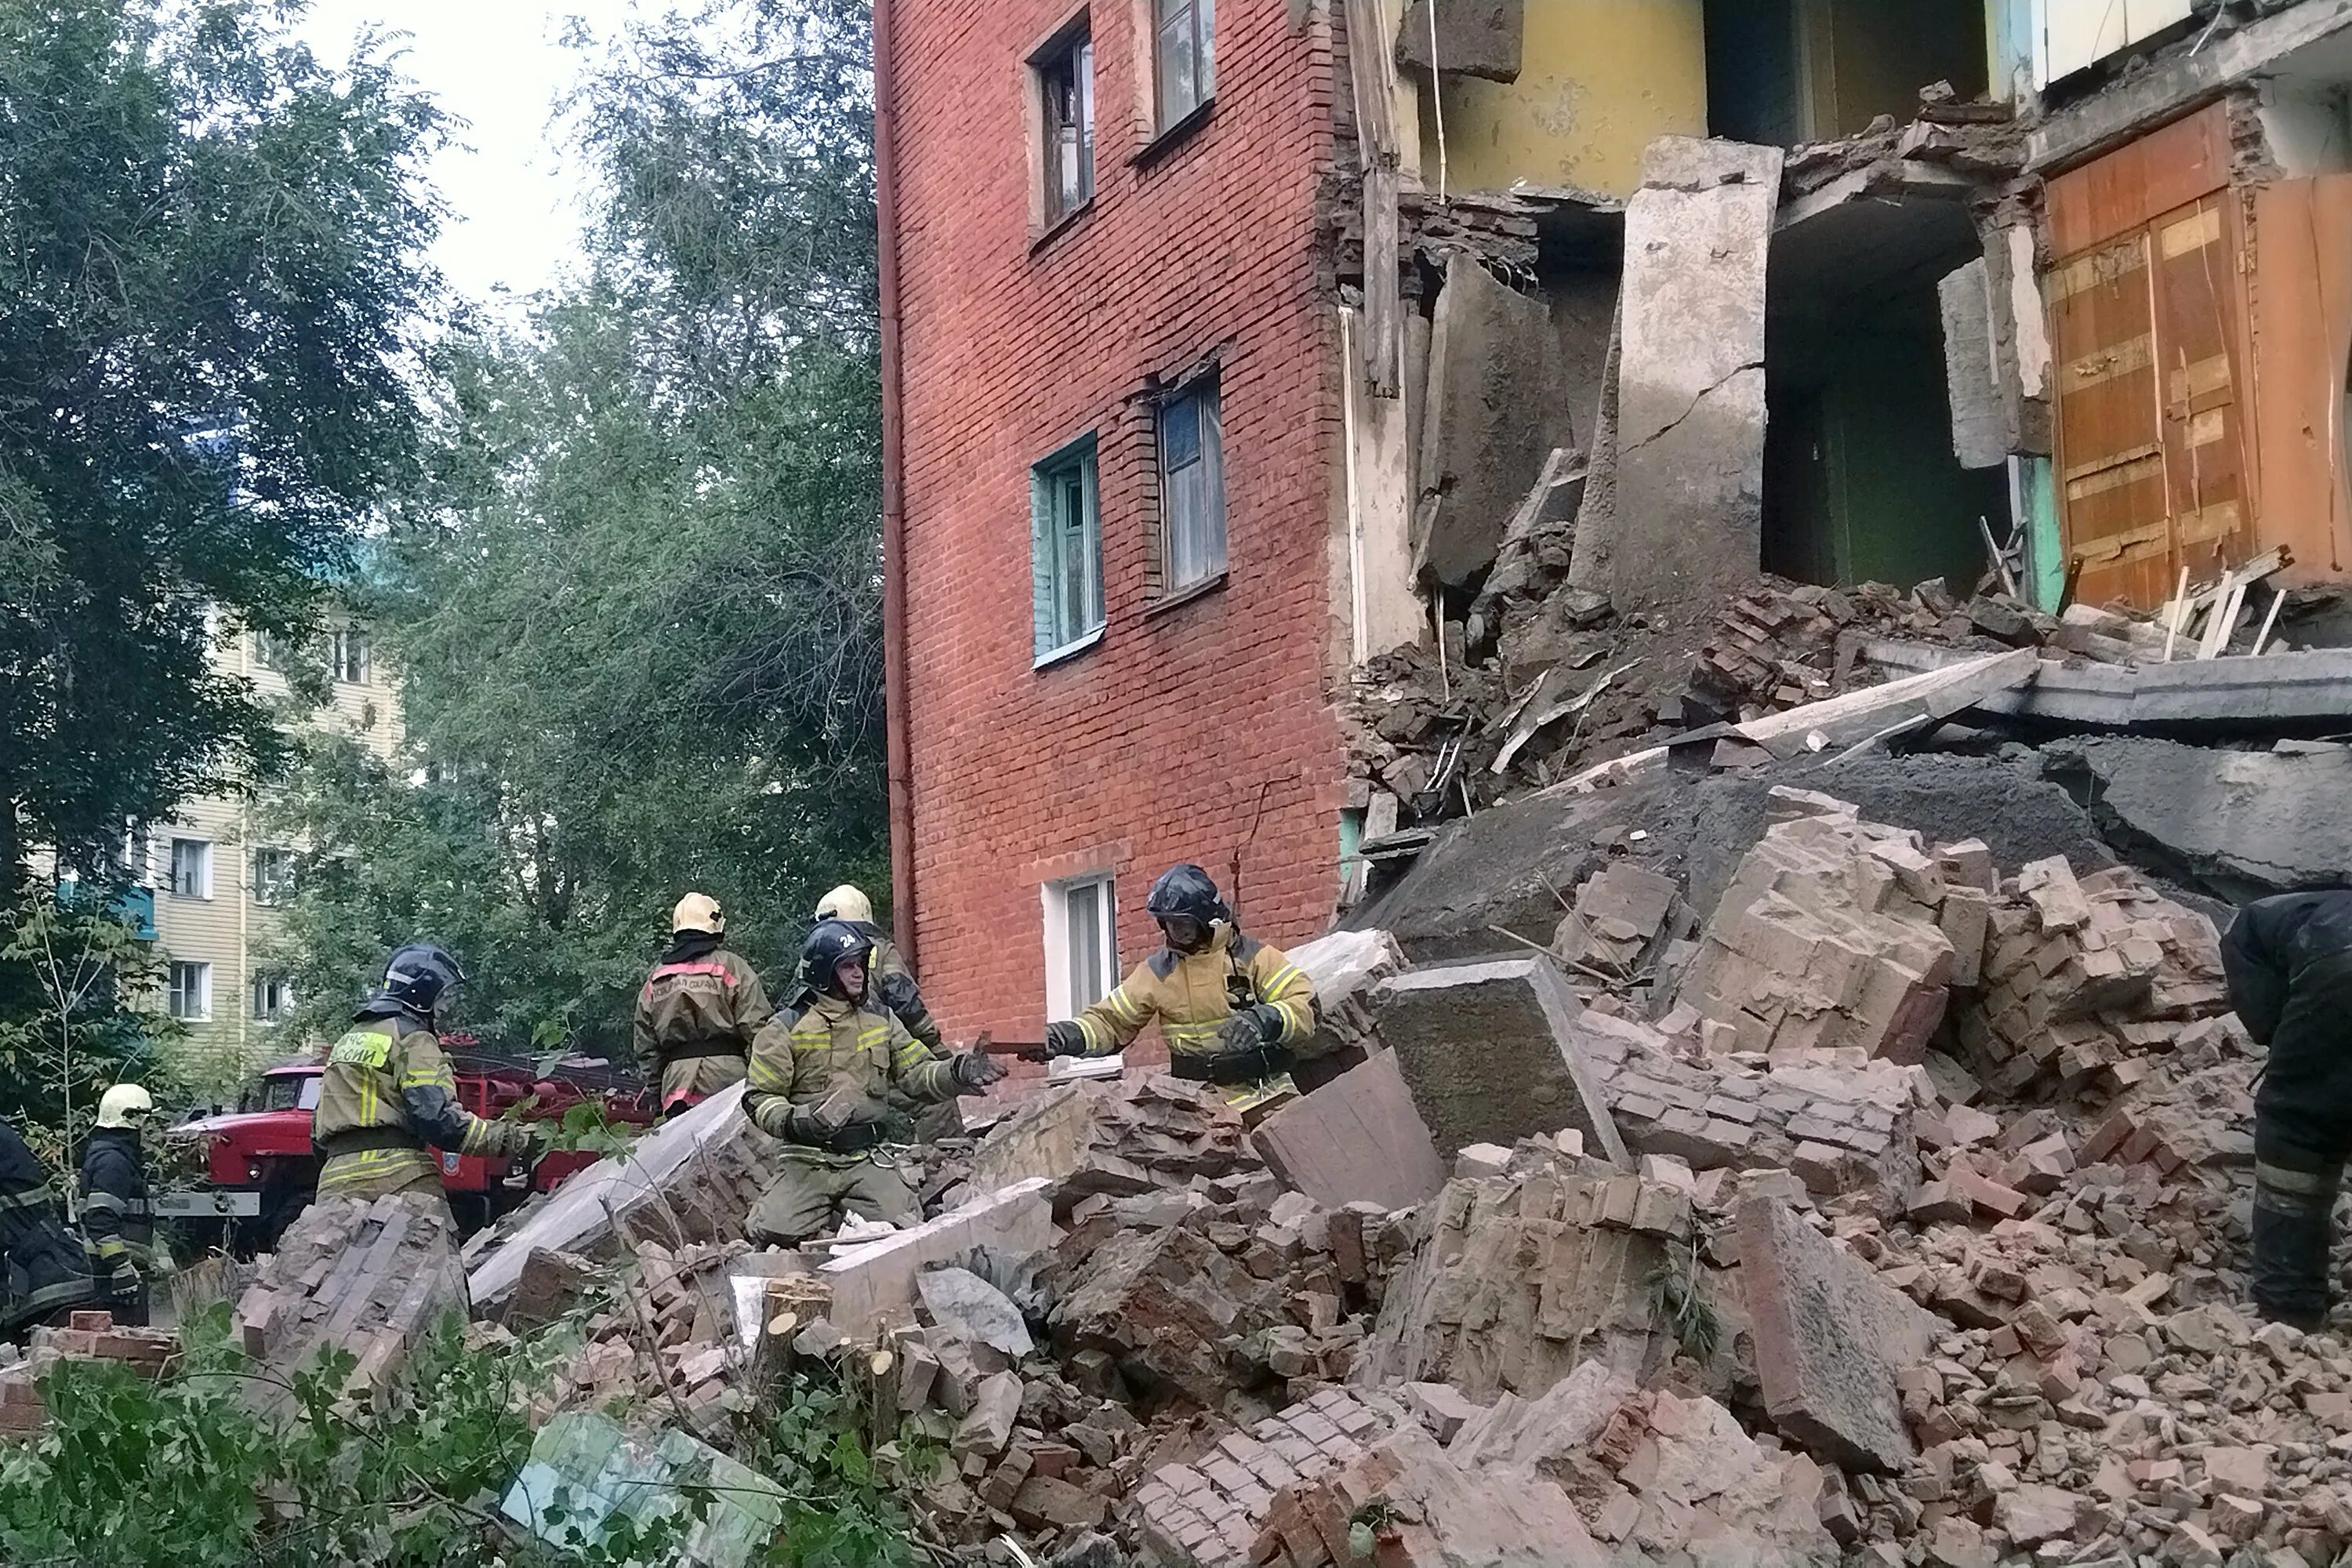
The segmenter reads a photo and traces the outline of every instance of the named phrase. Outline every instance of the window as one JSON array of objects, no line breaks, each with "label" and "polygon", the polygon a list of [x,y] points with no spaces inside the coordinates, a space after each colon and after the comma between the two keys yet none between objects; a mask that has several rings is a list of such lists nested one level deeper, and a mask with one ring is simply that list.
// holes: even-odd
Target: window
[{"label": "window", "polygon": [[1158,421],[1163,560],[1163,592],[1177,593],[1202,584],[1223,573],[1226,565],[1225,526],[1219,387],[1213,376],[1192,382],[1161,405]]},{"label": "window", "polygon": [[300,657],[299,644],[297,640],[268,633],[255,633],[253,642],[255,661],[263,668],[283,674],[294,671]]},{"label": "window", "polygon": [[251,896],[257,904],[274,907],[283,904],[291,892],[295,861],[294,851],[284,848],[264,848],[254,851],[252,858]]},{"label": "window", "polygon": [[212,965],[208,963],[173,962],[170,963],[168,1007],[171,1017],[185,1021],[205,1021],[211,1017]]},{"label": "window", "polygon": [[321,1096],[323,1075],[318,1071],[296,1072],[270,1073],[260,1079],[257,1092],[249,1087],[241,1100],[240,1109],[247,1111],[266,1111],[293,1110],[316,1110]]},{"label": "window", "polygon": [[1051,228],[1088,203],[1093,194],[1095,127],[1091,41],[1082,24],[1076,36],[1058,41],[1034,63],[1040,90],[1043,122],[1044,221]]},{"label": "window", "polygon": [[1081,647],[1099,633],[1105,623],[1095,442],[1091,436],[1037,466],[1032,474],[1034,653],[1040,660]]},{"label": "window", "polygon": [[1115,939],[1114,879],[1106,874],[1044,885],[1048,1017],[1068,1019],[1109,993],[1118,980]]},{"label": "window", "polygon": [[330,658],[330,674],[337,681],[348,684],[363,684],[368,681],[370,671],[370,645],[367,632],[356,626],[349,626],[335,632],[331,639]]},{"label": "window", "polygon": [[211,847],[207,841],[176,837],[170,840],[170,890],[173,896],[187,899],[208,900],[213,896]]},{"label": "window", "polygon": [[257,1021],[280,1022],[291,1013],[293,1004],[292,986],[285,974],[264,972],[255,975],[252,982],[252,1017]]},{"label": "window", "polygon": [[1154,61],[1157,89],[1157,125],[1163,132],[1185,119],[1214,96],[1213,21],[1215,0],[1153,0],[1156,22]]}]

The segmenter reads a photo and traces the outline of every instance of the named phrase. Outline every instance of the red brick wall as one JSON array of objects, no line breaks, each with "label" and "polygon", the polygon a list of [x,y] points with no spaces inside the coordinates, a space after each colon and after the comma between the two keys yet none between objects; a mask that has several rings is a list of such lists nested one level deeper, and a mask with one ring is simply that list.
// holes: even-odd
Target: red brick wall
[{"label": "red brick wall", "polygon": [[[1138,0],[1095,0],[1097,194],[1090,210],[1032,254],[1027,56],[1076,9],[1059,0],[895,0],[908,663],[904,713],[911,744],[918,965],[929,1005],[952,1037],[1034,1037],[1045,1013],[1041,881],[1103,866],[1116,872],[1121,969],[1156,945],[1142,903],[1151,878],[1173,861],[1199,859],[1223,884],[1263,795],[1263,814],[1243,863],[1244,926],[1277,943],[1319,933],[1333,909],[1345,750],[1332,705],[1330,543],[1340,411],[1331,304],[1318,284],[1315,218],[1318,172],[1331,158],[1333,57],[1325,6],[1297,34],[1282,0],[1228,0],[1217,13],[1217,101],[1208,120],[1139,164],[1145,134]],[[1157,488],[1150,384],[1220,353],[1230,575],[1223,587],[1155,615],[1146,598]],[[1030,467],[1089,428],[1097,434],[1108,629],[1097,647],[1045,670],[1033,670]]]}]

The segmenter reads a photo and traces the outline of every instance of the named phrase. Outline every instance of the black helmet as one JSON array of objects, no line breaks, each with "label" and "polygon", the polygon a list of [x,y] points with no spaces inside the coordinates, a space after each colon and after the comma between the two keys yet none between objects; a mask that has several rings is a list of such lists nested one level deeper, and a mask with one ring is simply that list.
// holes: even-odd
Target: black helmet
[{"label": "black helmet", "polygon": [[410,942],[395,950],[387,962],[382,989],[383,997],[420,1015],[430,1015],[446,994],[466,978],[456,959],[438,944],[428,942]]},{"label": "black helmet", "polygon": [[1191,918],[1205,928],[1216,921],[1230,921],[1231,912],[1207,872],[1197,864],[1184,863],[1167,869],[1153,884],[1147,899],[1147,911],[1156,920],[1176,917]]},{"label": "black helmet", "polygon": [[839,920],[825,920],[812,929],[804,942],[801,968],[802,983],[813,991],[835,995],[835,970],[841,962],[856,957],[861,963],[869,963],[874,942],[853,923]]}]

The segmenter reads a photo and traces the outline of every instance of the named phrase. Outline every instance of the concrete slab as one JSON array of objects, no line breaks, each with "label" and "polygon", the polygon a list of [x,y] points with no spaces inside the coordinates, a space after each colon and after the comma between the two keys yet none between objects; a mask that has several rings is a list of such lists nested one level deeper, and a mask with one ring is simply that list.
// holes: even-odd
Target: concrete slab
[{"label": "concrete slab", "polygon": [[1659,606],[1707,602],[1723,587],[1752,579],[1759,561],[1765,407],[1765,315],[1768,268],[1784,154],[1777,148],[1666,136],[1644,154],[1642,184],[1627,205],[1624,274],[1620,301],[1613,446],[1598,452],[1576,536],[1572,582],[1608,594],[1621,614]]},{"label": "concrete slab", "polygon": [[843,1252],[816,1269],[817,1278],[832,1289],[831,1321],[843,1331],[857,1338],[878,1329],[893,1312],[909,1310],[917,1296],[918,1278],[927,1266],[954,1259],[982,1245],[1019,1256],[1046,1250],[1055,1238],[1046,1192],[1052,1184],[1043,1177],[1024,1181],[969,1202],[919,1226],[896,1233],[872,1244]]},{"label": "concrete slab", "polygon": [[2081,780],[2092,811],[2113,837],[2146,850],[2176,874],[2217,897],[2240,901],[2276,893],[2352,884],[2352,822],[2342,807],[2352,795],[2352,746],[2326,745],[2288,751],[2252,752],[2210,749],[2154,739],[2115,737],[2073,741],[2051,749],[2044,761],[2057,777]]},{"label": "concrete slab", "polygon": [[606,1159],[572,1176],[558,1188],[542,1209],[477,1263],[468,1279],[472,1299],[478,1308],[497,1304],[514,1288],[534,1247],[605,1257],[616,1244],[615,1223],[625,1228],[639,1207],[658,1202],[663,1211],[650,1233],[673,1242],[684,1224],[692,1240],[739,1237],[742,1221],[764,1184],[776,1142],[752,1125],[742,1110],[743,1085],[738,1083],[637,1138],[625,1154]]},{"label": "concrete slab", "polygon": [[[2257,657],[2233,656],[2128,666],[2045,658],[2031,683],[1982,694],[1969,704],[1985,713],[2045,720],[2105,729],[2221,734],[2352,719],[2352,648],[2325,648]],[[1940,670],[1956,664],[1955,650],[1883,638],[1864,644],[1864,657],[1887,668],[1917,672]]]},{"label": "concrete slab", "polygon": [[1869,1266],[1815,1231],[1780,1199],[1759,1195],[1742,1202],[1737,1215],[1740,1278],[1750,1320],[1765,1408],[1781,1433],[1818,1455],[1849,1469],[1897,1473],[1917,1455],[1903,1416],[1895,1370],[1925,1361],[1932,1345],[1933,1320],[1899,1293],[1880,1283]]},{"label": "concrete slab", "polygon": [[1588,1151],[1622,1166],[1631,1163],[1573,1024],[1581,1005],[1549,958],[1533,955],[1422,969],[1385,980],[1373,997],[1376,1023],[1431,1130],[1439,1155],[1449,1158],[1465,1145],[1487,1142],[1510,1146],[1521,1138],[1572,1127],[1583,1135]]},{"label": "concrete slab", "polygon": [[1447,586],[1465,586],[1494,563],[1504,531],[1554,447],[1569,438],[1572,426],[1559,343],[1543,302],[1507,287],[1470,256],[1457,253],[1450,260],[1434,314],[1428,394],[1418,470],[1421,491],[1414,532],[1416,560]]},{"label": "concrete slab", "polygon": [[1443,1186],[1446,1173],[1427,1125],[1423,1121],[1392,1051],[1382,1051],[1269,1117],[1251,1133],[1258,1152],[1286,1184],[1328,1208],[1365,1200],[1390,1210],[1412,1206],[1433,1195]]},{"label": "concrete slab", "polygon": [[1994,329],[1987,261],[1979,257],[1939,279],[1938,289],[1955,455],[1962,468],[1973,469],[2000,466],[2009,454],[2008,426],[1994,352]]},{"label": "concrete slab", "polygon": [[1397,63],[1415,68],[1507,82],[1516,81],[1521,69],[1526,0],[1409,0],[1396,40]]}]

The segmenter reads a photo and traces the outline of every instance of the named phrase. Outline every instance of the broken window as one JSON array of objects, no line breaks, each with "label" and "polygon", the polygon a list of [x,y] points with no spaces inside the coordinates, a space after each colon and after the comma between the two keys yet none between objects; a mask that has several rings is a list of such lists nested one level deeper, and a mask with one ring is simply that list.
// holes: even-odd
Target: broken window
[{"label": "broken window", "polygon": [[1193,380],[1160,405],[1158,423],[1164,593],[1179,593],[1223,574],[1226,564],[1225,509],[1223,477],[1220,394],[1214,375]]},{"label": "broken window", "polygon": [[1041,96],[1043,119],[1044,219],[1049,228],[1087,205],[1094,192],[1093,46],[1082,20],[1075,36],[1057,42],[1034,62]]},{"label": "broken window", "polygon": [[1095,440],[1090,435],[1033,468],[1034,654],[1041,662],[1090,643],[1105,626]]},{"label": "broken window", "polygon": [[1159,130],[1165,132],[1184,120],[1214,96],[1213,23],[1214,0],[1154,0],[1156,28],[1154,54]]}]

